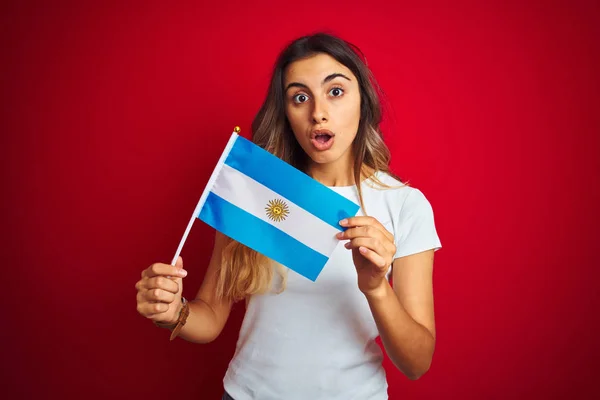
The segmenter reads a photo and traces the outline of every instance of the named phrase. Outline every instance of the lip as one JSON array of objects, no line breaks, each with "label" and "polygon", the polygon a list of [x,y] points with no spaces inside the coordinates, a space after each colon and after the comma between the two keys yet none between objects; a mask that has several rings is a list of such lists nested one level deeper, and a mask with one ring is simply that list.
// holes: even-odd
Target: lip
[{"label": "lip", "polygon": [[318,135],[326,134],[334,138],[335,134],[329,130],[325,129],[318,129],[320,130],[316,130],[312,131],[310,136],[311,140],[315,139]]},{"label": "lip", "polygon": [[[310,138],[311,143],[316,150],[320,151],[324,151],[329,150],[332,146],[335,138],[335,134],[330,131],[326,129],[318,129],[320,130],[315,130],[311,132]],[[324,134],[328,135],[331,137],[326,143],[322,143],[317,140],[316,137]]]}]

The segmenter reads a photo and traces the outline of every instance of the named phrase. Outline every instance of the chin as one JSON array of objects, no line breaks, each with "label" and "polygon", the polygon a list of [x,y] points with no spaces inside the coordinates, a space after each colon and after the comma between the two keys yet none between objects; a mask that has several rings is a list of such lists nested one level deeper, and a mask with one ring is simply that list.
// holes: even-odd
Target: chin
[{"label": "chin", "polygon": [[330,151],[313,153],[309,154],[309,156],[313,163],[320,164],[322,165],[331,163],[337,161],[340,157],[340,155]]}]

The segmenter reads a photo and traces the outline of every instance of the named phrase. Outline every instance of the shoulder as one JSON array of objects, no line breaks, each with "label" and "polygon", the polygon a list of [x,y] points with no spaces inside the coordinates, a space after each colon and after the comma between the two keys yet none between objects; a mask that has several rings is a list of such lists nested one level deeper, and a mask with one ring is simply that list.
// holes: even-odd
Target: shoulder
[{"label": "shoulder", "polygon": [[378,196],[385,206],[381,218],[388,223],[383,226],[394,234],[397,249],[394,259],[432,249],[437,250],[441,248],[441,242],[437,233],[433,209],[429,200],[421,190],[403,183],[387,174],[381,173],[380,181],[391,188],[378,190]]},{"label": "shoulder", "polygon": [[376,177],[384,186],[379,185],[374,181],[370,181],[369,185],[369,190],[373,196],[384,202],[387,207],[391,209],[392,213],[397,215],[415,209],[430,208],[431,204],[423,192],[417,188],[403,182],[389,174],[384,172],[377,172]]},{"label": "shoulder", "polygon": [[377,172],[376,177],[380,183],[372,179],[367,183],[363,185],[363,195],[366,208],[366,214],[376,217],[381,222],[389,229],[393,229],[392,226],[396,228],[407,221],[424,218],[431,218],[433,213],[432,207],[428,199],[422,191],[403,182],[384,172]]}]

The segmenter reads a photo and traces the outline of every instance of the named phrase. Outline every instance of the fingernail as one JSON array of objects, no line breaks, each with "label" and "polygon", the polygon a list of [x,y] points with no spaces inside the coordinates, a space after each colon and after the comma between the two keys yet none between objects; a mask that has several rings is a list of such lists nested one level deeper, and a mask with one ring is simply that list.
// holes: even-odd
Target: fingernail
[{"label": "fingernail", "polygon": [[348,220],[346,219],[344,219],[340,221],[339,224],[343,226],[345,226],[348,222]]},{"label": "fingernail", "polygon": [[344,232],[340,232],[335,236],[339,239],[342,239],[344,236]]},{"label": "fingernail", "polygon": [[348,249],[349,247],[350,249],[350,245],[351,245],[349,241],[348,243],[344,244],[344,247]]},{"label": "fingernail", "polygon": [[365,254],[367,253],[367,249],[363,247],[360,247],[359,250],[361,253]]},{"label": "fingernail", "polygon": [[179,275],[183,277],[187,276],[187,271],[183,269],[180,269],[179,271]]}]

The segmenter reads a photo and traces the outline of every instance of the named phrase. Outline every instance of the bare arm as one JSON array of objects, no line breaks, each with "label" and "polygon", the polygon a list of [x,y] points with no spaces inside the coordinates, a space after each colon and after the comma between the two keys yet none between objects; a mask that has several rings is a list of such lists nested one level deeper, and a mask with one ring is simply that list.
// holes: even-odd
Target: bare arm
[{"label": "bare arm", "polygon": [[393,264],[393,290],[386,279],[378,290],[366,294],[369,304],[378,328],[386,352],[396,367],[412,380],[416,380],[429,370],[435,347],[435,326],[432,281],[433,257],[434,250],[424,252],[396,259]]},{"label": "bare arm", "polygon": [[191,342],[200,343],[208,343],[214,340],[218,337],[225,325],[229,316],[231,310],[232,302],[228,300],[224,300],[218,301],[215,296],[218,271],[221,264],[221,257],[222,251],[226,243],[226,237],[217,231],[216,234],[214,247],[210,262],[202,284],[195,298],[190,301],[190,312],[186,323],[180,332],[179,336]]},{"label": "bare arm", "polygon": [[[218,270],[221,264],[221,257],[222,251],[227,242],[226,237],[220,233],[216,232],[214,248],[203,282],[195,298],[189,302],[189,313],[186,323],[179,333],[179,337],[191,342],[202,343],[208,343],[217,338],[224,326],[230,313],[232,302],[227,300],[217,300],[215,296]],[[153,321],[165,324],[173,328],[177,321],[182,307],[182,296],[183,278],[188,274],[183,268],[183,260],[179,257],[175,266],[162,263],[156,263],[145,269],[142,273],[141,279],[136,283],[137,295],[137,309],[140,314]]]}]

